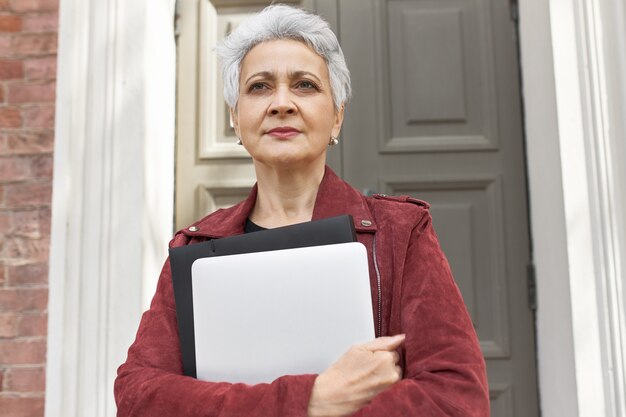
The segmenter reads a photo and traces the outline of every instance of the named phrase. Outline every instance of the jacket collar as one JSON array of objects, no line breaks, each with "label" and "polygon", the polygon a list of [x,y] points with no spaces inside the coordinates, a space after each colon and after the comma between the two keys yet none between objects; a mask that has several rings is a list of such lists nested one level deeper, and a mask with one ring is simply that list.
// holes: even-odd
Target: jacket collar
[{"label": "jacket collar", "polygon": [[[327,165],[317,194],[313,212],[312,220],[316,220],[346,214],[352,214],[354,221],[354,225],[357,232],[364,232],[375,233],[376,225],[365,199],[360,193],[338,177]],[[214,238],[219,238],[244,233],[245,223],[256,201],[258,189],[256,183],[246,199],[232,207],[219,210],[203,218],[181,232],[190,237],[199,236]]]}]

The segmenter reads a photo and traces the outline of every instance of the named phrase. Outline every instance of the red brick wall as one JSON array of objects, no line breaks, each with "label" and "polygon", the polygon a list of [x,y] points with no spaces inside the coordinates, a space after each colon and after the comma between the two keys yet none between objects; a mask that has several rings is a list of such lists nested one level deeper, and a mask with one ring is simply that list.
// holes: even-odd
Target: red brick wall
[{"label": "red brick wall", "polygon": [[46,337],[48,290],[47,285],[52,177],[52,165],[58,12],[58,0],[0,0],[0,415],[7,417],[43,416],[45,383]]}]

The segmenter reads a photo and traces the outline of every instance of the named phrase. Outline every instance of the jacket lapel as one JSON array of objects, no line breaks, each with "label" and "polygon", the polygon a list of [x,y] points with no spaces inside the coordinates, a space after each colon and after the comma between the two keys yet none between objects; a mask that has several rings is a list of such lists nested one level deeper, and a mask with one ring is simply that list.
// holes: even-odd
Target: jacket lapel
[{"label": "jacket lapel", "polygon": [[[353,215],[355,228],[359,232],[372,233],[376,231],[376,225],[365,199],[360,193],[338,177],[330,168],[326,167],[324,176],[320,184],[311,220],[316,220],[346,214]],[[216,211],[195,223],[181,232],[190,237],[220,238],[244,233],[245,222],[254,206],[258,191],[256,183],[246,199],[230,208]]]}]

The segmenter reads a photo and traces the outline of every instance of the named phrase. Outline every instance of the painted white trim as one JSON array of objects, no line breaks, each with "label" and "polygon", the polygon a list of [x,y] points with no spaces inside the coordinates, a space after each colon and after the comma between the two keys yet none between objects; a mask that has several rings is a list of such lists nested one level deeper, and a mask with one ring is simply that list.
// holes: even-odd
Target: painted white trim
[{"label": "painted white trim", "polygon": [[[147,309],[154,294],[161,267],[167,256],[167,245],[172,236],[174,228],[175,143],[176,99],[176,48],[173,22],[174,20],[176,0],[144,0],[143,8],[146,15],[146,47],[144,53],[144,73],[137,75],[144,78],[145,132],[143,136],[144,160],[143,241],[143,292],[143,302],[142,309]],[[128,54],[136,53],[136,48],[130,48]]]},{"label": "painted white trim", "polygon": [[584,53],[581,67],[585,69],[586,81],[585,86],[588,97],[590,135],[587,145],[591,175],[590,188],[592,195],[593,224],[596,265],[596,278],[600,299],[599,317],[600,321],[603,381],[606,391],[607,416],[626,417],[626,299],[624,295],[626,251],[626,221],[624,217],[626,197],[626,168],[622,162],[626,152],[626,120],[624,116],[626,108],[626,80],[623,76],[626,72],[626,4],[611,0],[592,0],[578,3],[578,24],[585,29],[582,38]]},{"label": "painted white trim", "polygon": [[526,134],[531,230],[537,281],[537,355],[541,409],[543,417],[578,416],[574,359],[574,348],[571,322],[570,291],[568,276],[567,238],[564,217],[564,208],[556,98],[553,65],[552,39],[550,25],[549,3],[542,0],[528,0],[520,2],[520,40]]},{"label": "painted white trim", "polygon": [[551,23],[558,119],[565,220],[566,224],[568,261],[574,344],[574,362],[577,385],[577,401],[580,416],[607,416],[605,395],[606,389],[603,382],[602,351],[599,325],[601,320],[598,302],[599,291],[594,260],[599,254],[598,242],[594,240],[593,230],[595,219],[592,200],[595,196],[591,189],[593,172],[589,164],[588,143],[594,139],[590,124],[593,112],[585,86],[588,77],[583,66],[585,31],[581,31],[576,2],[568,0],[550,1]]},{"label": "painted white trim", "polygon": [[[624,84],[614,75],[626,72],[626,46],[623,39],[617,49],[611,36],[623,31],[623,6],[615,25],[606,25],[607,18],[620,7],[610,0],[529,0],[520,2],[520,27],[532,228],[538,292],[537,337],[542,416],[624,417],[624,299],[623,294],[624,273],[620,266],[624,261],[624,225],[617,216],[626,196],[626,188],[615,188],[616,183],[624,184],[624,168],[617,169],[610,151],[622,145],[623,131],[614,128],[616,123],[623,125]],[[610,55],[605,48],[611,48],[612,66],[612,79],[605,60]],[[614,123],[607,128],[612,116]]]},{"label": "painted white trim", "polygon": [[117,366],[123,361],[137,329],[144,293],[153,293],[159,265],[164,260],[173,222],[175,82],[174,1],[63,0],[60,5],[60,16],[52,220],[49,284],[50,291],[45,416],[50,417],[65,416],[114,416],[116,412],[112,389]]},{"label": "painted white trim", "polygon": [[606,87],[603,92],[603,98],[606,105],[604,147],[602,155],[603,175],[602,186],[604,201],[604,235],[607,240],[607,254],[614,262],[608,266],[611,279],[608,285],[609,293],[612,297],[607,304],[607,308],[611,322],[610,333],[613,337],[613,355],[610,364],[615,371],[611,373],[614,379],[611,383],[614,387],[613,392],[617,395],[614,399],[615,416],[626,417],[626,215],[626,165],[623,160],[626,153],[626,59],[626,4],[621,1],[602,0],[600,10],[602,25],[601,42],[603,49],[604,66]]}]

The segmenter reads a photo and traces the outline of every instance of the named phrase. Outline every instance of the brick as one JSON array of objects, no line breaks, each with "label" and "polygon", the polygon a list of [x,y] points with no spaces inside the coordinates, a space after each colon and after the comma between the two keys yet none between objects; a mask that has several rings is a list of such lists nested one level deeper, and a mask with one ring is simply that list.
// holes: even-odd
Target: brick
[{"label": "brick", "polygon": [[44,182],[42,183],[10,184],[7,184],[4,188],[4,206],[12,208],[27,207],[47,205],[51,204],[52,186],[50,182]]},{"label": "brick", "polygon": [[6,236],[0,244],[0,255],[5,262],[10,264],[23,263],[24,259],[30,262],[43,262],[48,259],[49,251],[49,238],[36,239],[32,239],[15,236]]},{"label": "brick", "polygon": [[45,367],[41,366],[34,367],[11,367],[6,374],[6,391],[13,392],[43,392],[45,389]]},{"label": "brick", "polygon": [[0,340],[0,363],[7,365],[12,365],[41,364],[45,363],[46,351],[46,343],[45,339],[32,340],[32,339],[13,339],[9,340]]},{"label": "brick", "polygon": [[8,102],[12,104],[35,103],[50,103],[54,102],[55,96],[55,82],[43,84],[13,84],[8,86]]},{"label": "brick", "polygon": [[0,156],[0,181],[17,181],[37,179],[52,179],[52,154],[44,154],[42,155],[26,155]]},{"label": "brick", "polygon": [[[11,233],[12,227],[11,228],[13,214],[11,213],[13,212],[4,211],[0,211],[0,236],[4,234],[8,234]],[[0,265],[0,268],[2,268],[2,265]]]},{"label": "brick", "polygon": [[24,74],[26,79],[31,80],[50,80],[56,78],[57,58],[56,56],[49,56],[45,57],[33,58],[24,61]]},{"label": "brick", "polygon": [[31,284],[46,284],[48,276],[48,266],[47,262],[13,266],[9,265],[7,268],[7,275],[6,279],[9,286],[21,286]]},{"label": "brick", "polygon": [[10,157],[0,157],[0,181],[17,181],[27,179],[30,177],[30,166],[31,164],[29,159],[24,157],[8,156]]},{"label": "brick", "polygon": [[22,21],[22,32],[58,32],[58,19],[59,21],[58,13],[54,12],[49,13],[29,14],[23,16]]},{"label": "brick", "polygon": [[5,87],[4,85],[0,85],[0,103],[5,103],[5,96],[4,91]]},{"label": "brick", "polygon": [[5,211],[0,211],[0,235],[4,234],[31,239],[48,239],[50,235],[51,217],[51,211],[50,207],[43,207],[36,209],[19,210]]},{"label": "brick", "polygon": [[5,269],[4,265],[0,262],[0,287],[4,285],[5,279]]},{"label": "brick", "polygon": [[25,127],[34,128],[49,129],[53,129],[54,127],[55,109],[53,105],[51,106],[36,106],[25,109],[23,113],[23,123]]},{"label": "brick", "polygon": [[43,313],[40,314],[34,314],[24,315],[20,317],[17,326],[17,335],[21,337],[47,336],[47,315]]},{"label": "brick", "polygon": [[0,60],[0,79],[3,80],[15,79],[19,79],[23,78],[24,74],[24,63],[20,61]]},{"label": "brick", "polygon": [[0,57],[4,58],[13,54],[12,47],[13,35],[6,34],[0,32]]},{"label": "brick", "polygon": [[4,288],[0,288],[0,312],[11,312],[15,313],[33,311],[42,311],[47,308],[48,298],[48,290],[44,288],[18,289]]},{"label": "brick", "polygon": [[5,338],[15,338],[18,334],[18,326],[17,328],[18,321],[18,317],[13,314],[0,314],[0,339]]},{"label": "brick", "polygon": [[41,234],[39,230],[40,226],[40,209],[35,209],[15,210],[15,209],[11,211],[12,215],[11,234],[17,236],[26,237],[32,239],[37,239],[41,238]]},{"label": "brick", "polygon": [[9,0],[10,5],[12,10],[18,12],[28,12],[51,11],[55,11],[59,9],[59,0]]},{"label": "brick", "polygon": [[12,48],[13,56],[49,55],[57,52],[57,33],[44,33],[42,34],[30,34],[16,35],[12,41]]},{"label": "brick", "polygon": [[0,128],[18,128],[22,126],[23,121],[22,116],[19,110],[14,108],[0,108]]},{"label": "brick", "polygon": [[30,157],[30,171],[32,175],[31,179],[52,179],[53,169],[53,158],[52,154],[45,154],[41,155]]},{"label": "brick", "polygon": [[51,207],[43,207],[38,210],[39,218],[39,230],[41,237],[49,240],[50,236],[51,226]]},{"label": "brick", "polygon": [[3,410],[2,417],[44,417],[44,405],[45,401],[43,395],[39,396],[17,396],[0,396],[0,410]]},{"label": "brick", "polygon": [[22,30],[22,17],[15,15],[0,15],[0,32],[18,32]]},{"label": "brick", "polygon": [[0,154],[22,154],[45,153],[52,152],[54,147],[54,136],[53,132],[47,132],[25,133],[20,132],[13,134],[7,134],[4,141],[0,143]]},{"label": "brick", "polygon": [[40,226],[40,220],[38,210],[24,210],[22,211],[14,211],[12,219],[11,233],[12,235],[31,239],[41,239]]}]

